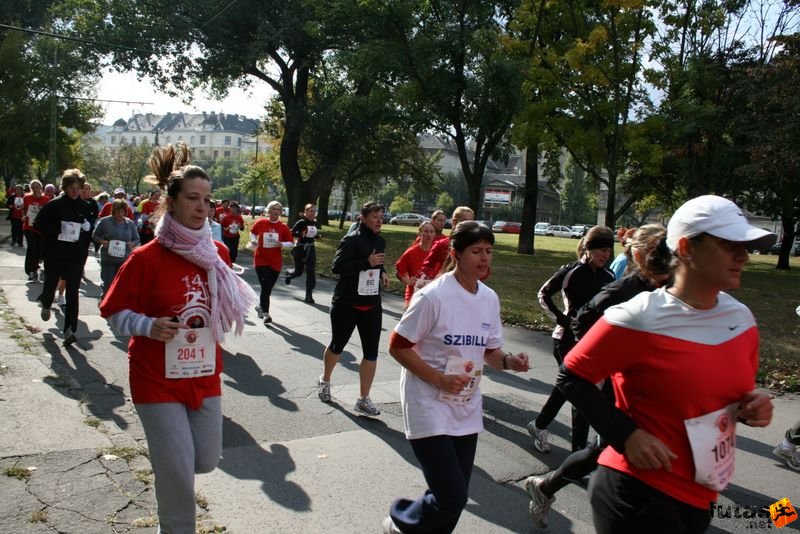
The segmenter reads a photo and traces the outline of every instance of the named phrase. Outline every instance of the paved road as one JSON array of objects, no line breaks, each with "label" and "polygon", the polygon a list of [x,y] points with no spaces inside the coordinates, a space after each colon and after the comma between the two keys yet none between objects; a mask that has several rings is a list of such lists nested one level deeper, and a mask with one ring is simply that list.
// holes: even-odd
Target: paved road
[{"label": "paved road", "polygon": [[[383,412],[376,420],[358,416],[351,410],[358,391],[358,336],[354,336],[333,376],[333,402],[325,405],[317,399],[315,382],[320,373],[323,348],[330,338],[328,311],[333,281],[320,279],[315,306],[302,303],[303,287],[279,283],[273,295],[273,324],[265,328],[253,313],[241,338],[230,337],[225,345],[224,400],[224,455],[216,472],[198,477],[198,491],[206,498],[212,521],[237,534],[256,532],[377,532],[393,497],[415,497],[424,490],[423,480],[403,434],[398,385],[400,368],[385,351],[387,335],[401,315],[402,299],[391,295],[384,297],[384,341],[372,396]],[[553,453],[546,455],[535,453],[524,427],[547,399],[556,371],[547,334],[506,327],[506,347],[514,351],[525,350],[531,355],[532,369],[520,375],[491,372],[482,383],[486,430],[480,437],[469,502],[456,531],[466,533],[534,532],[527,514],[527,497],[521,483],[528,475],[546,473],[568,455],[568,409],[564,409],[553,425]],[[127,339],[116,338],[98,314],[99,268],[93,256],[88,259],[81,299],[81,324],[77,334],[84,349],[65,349],[60,345],[61,315],[57,312],[48,324],[41,321],[35,299],[42,284],[27,284],[22,269],[23,250],[3,245],[0,251],[0,286],[13,312],[42,331],[31,339],[45,348],[53,364],[62,366],[80,386],[82,409],[132,441],[145,442],[128,394],[126,351]],[[800,505],[800,476],[770,457],[770,450],[800,411],[800,399],[788,396],[777,399],[775,423],[767,429],[740,429],[737,476],[719,504],[756,507],[787,497]],[[584,487],[571,485],[560,492],[552,513],[550,531],[583,533],[593,531]],[[746,518],[714,518],[712,532],[758,532]],[[54,452],[97,446],[90,443],[72,447],[68,440],[53,440]],[[0,446],[3,456],[16,443],[15,455],[25,453],[25,440],[11,438],[7,447]],[[257,286],[253,271],[246,268],[244,278]]]}]

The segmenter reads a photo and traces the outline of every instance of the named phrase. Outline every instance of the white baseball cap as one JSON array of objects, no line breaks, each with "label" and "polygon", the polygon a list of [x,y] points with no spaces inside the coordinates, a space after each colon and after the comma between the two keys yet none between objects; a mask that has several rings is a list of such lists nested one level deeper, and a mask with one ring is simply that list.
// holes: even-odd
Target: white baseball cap
[{"label": "white baseball cap", "polygon": [[769,247],[777,241],[777,235],[761,228],[750,225],[741,209],[733,202],[722,197],[711,195],[703,195],[687,201],[676,210],[669,222],[667,228],[667,246],[673,251],[677,249],[679,240],[683,237],[692,237],[705,233],[733,242],[745,243],[748,249],[763,249]]},{"label": "white baseball cap", "polygon": [[126,193],[124,188],[120,187],[118,187],[113,191],[113,195],[121,194],[125,194]]}]

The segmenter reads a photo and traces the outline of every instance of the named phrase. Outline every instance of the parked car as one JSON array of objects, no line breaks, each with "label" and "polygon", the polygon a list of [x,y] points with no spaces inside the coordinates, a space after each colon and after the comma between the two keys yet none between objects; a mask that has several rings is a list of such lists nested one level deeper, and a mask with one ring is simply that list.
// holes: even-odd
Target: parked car
[{"label": "parked car", "polygon": [[[780,241],[776,243],[765,252],[768,254],[779,255],[782,244],[782,242]],[[792,246],[790,250],[790,256],[800,256],[800,240],[796,240]]]},{"label": "parked car", "polygon": [[492,231],[495,232],[503,232],[503,227],[506,223],[507,222],[503,221],[497,220],[499,221],[495,221],[491,227]]},{"label": "parked car", "polygon": [[550,226],[550,223],[544,222],[539,222],[535,224],[534,229],[534,234],[537,235],[547,235],[547,230]]},{"label": "parked car", "polygon": [[391,218],[389,222],[393,225],[399,225],[418,226],[424,222],[430,221],[430,218],[418,214],[412,213],[403,213]]},{"label": "parked car", "polygon": [[483,220],[475,220],[475,222],[484,226],[491,229],[492,227],[492,225],[491,221]]},{"label": "parked car", "polygon": [[579,239],[585,236],[588,231],[593,225],[575,225],[571,227],[570,237],[572,238]]},{"label": "parked car", "polygon": [[521,228],[522,224],[518,222],[506,222],[502,228],[502,232],[507,233],[519,234],[521,232]]},{"label": "parked car", "polygon": [[256,216],[260,216],[265,214],[266,208],[265,206],[255,206],[253,209],[253,214]]},{"label": "parked car", "polygon": [[546,235],[550,236],[559,237],[563,237],[567,238],[571,237],[571,228],[566,226],[558,225],[550,225],[546,231]]}]

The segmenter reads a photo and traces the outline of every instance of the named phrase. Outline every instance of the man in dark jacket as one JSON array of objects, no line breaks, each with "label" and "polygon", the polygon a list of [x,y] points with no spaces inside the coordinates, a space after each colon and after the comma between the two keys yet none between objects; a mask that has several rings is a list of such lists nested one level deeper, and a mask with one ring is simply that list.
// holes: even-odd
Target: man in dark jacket
[{"label": "man in dark jacket", "polygon": [[34,226],[42,234],[44,242],[43,253],[45,272],[45,280],[43,290],[39,299],[42,305],[41,319],[48,322],[51,315],[51,308],[59,278],[63,278],[66,283],[66,301],[64,321],[64,343],[67,347],[76,341],[75,334],[77,329],[79,288],[91,238],[92,222],[95,216],[90,204],[81,198],[81,191],[85,181],[84,175],[77,169],[66,170],[61,179],[61,187],[63,194],[44,205],[37,216]]},{"label": "man in dark jacket", "polygon": [[332,269],[339,277],[332,300],[331,311],[332,340],[324,352],[324,373],[318,380],[319,398],[324,402],[330,402],[330,381],[331,375],[353,331],[357,326],[362,344],[363,358],[359,366],[360,384],[360,396],[355,405],[355,411],[372,416],[379,415],[380,411],[370,399],[369,394],[376,370],[377,359],[382,320],[380,285],[388,286],[388,278],[384,270],[385,256],[385,241],[379,234],[383,222],[384,206],[376,201],[364,205],[361,210],[361,222],[357,231],[344,237],[337,246]]}]

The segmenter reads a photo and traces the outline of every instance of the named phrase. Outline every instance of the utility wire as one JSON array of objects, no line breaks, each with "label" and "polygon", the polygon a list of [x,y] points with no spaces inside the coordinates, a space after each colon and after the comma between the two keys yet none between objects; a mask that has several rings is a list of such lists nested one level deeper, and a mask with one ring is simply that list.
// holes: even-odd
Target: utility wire
[{"label": "utility wire", "polygon": [[224,7],[208,20],[204,23],[201,25],[200,29],[204,28],[210,23],[234,4],[238,0],[232,0],[229,4]]},{"label": "utility wire", "polygon": [[157,54],[155,51],[127,46],[96,41],[49,32],[27,28],[23,28],[5,24],[0,24],[0,28],[34,34],[47,36],[55,38],[103,47],[114,48],[150,54]]}]

